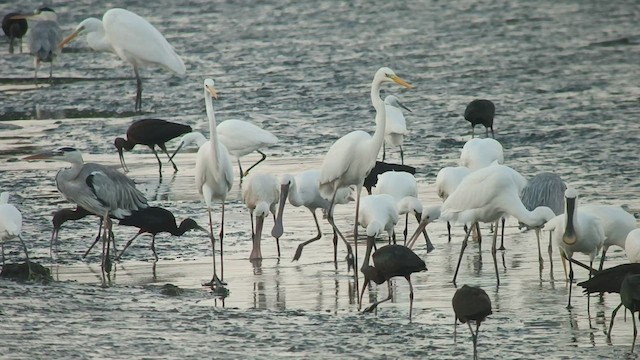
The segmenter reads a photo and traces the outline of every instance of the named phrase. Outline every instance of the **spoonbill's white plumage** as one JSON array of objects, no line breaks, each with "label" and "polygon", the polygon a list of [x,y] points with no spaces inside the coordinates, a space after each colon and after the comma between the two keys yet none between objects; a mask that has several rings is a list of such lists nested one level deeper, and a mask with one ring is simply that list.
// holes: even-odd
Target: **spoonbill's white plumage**
[{"label": "spoonbill's white plumage", "polygon": [[[345,238],[335,224],[333,217],[333,207],[338,189],[354,185],[356,186],[356,209],[354,229],[354,240],[355,246],[354,263],[357,264],[357,248],[358,218],[360,195],[365,178],[374,166],[379,152],[383,142],[386,125],[386,113],[383,101],[380,97],[380,86],[386,82],[394,82],[407,88],[412,88],[409,84],[396,75],[392,70],[386,67],[382,67],[376,71],[371,87],[370,98],[376,112],[376,128],[373,136],[363,131],[353,131],[338,139],[330,148],[325,156],[321,167],[320,184],[320,191],[323,196],[331,199],[328,215],[329,221],[340,237]],[[358,287],[358,275],[357,270],[354,274],[357,289]]]},{"label": "spoonbill's white plumage", "polygon": [[[17,237],[20,241],[23,247],[29,271],[28,279],[30,278],[31,268],[27,247],[21,235],[22,229],[22,213],[12,204],[8,204],[9,196],[9,192],[2,192],[0,195],[0,246],[3,246],[6,241],[13,239]],[[4,251],[2,251],[3,257],[2,261],[4,267]]]},{"label": "spoonbill's white plumage", "polygon": [[460,165],[468,168],[473,171],[489,166],[495,161],[499,164],[504,163],[503,149],[502,145],[497,140],[490,138],[473,138],[466,142],[461,150],[460,161]]},{"label": "spoonbill's white plumage", "polygon": [[[243,188],[243,200],[245,205],[249,210],[251,219],[252,231],[252,251],[249,258],[250,261],[262,260],[261,245],[261,239],[263,226],[265,217],[270,213],[273,215],[274,223],[276,222],[276,209],[280,196],[280,185],[279,181],[274,175],[265,173],[255,173],[248,177],[247,182]],[[276,239],[278,256],[278,259],[280,256],[279,235]],[[255,228],[254,225],[254,215],[255,217]]]},{"label": "spoonbill's white plumage", "polygon": [[[224,284],[223,280],[224,276],[223,255],[224,221],[225,204],[227,195],[232,186],[234,177],[230,158],[227,149],[219,140],[217,136],[215,115],[213,105],[213,98],[217,98],[217,94],[212,79],[204,79],[204,93],[207,116],[209,120],[210,140],[206,142],[199,148],[196,159],[195,176],[196,186],[199,193],[203,196],[207,209],[209,217],[209,224],[210,238],[212,246],[213,266],[213,276],[211,284],[214,289],[221,288]],[[216,200],[221,201],[221,218],[219,235],[220,239],[221,277],[217,277],[215,258],[215,238],[213,233],[212,208],[212,203]]]},{"label": "spoonbill's white plumage", "polygon": [[186,73],[185,64],[162,34],[151,24],[146,20],[133,12],[123,9],[116,8],[106,11],[103,16],[100,28],[98,19],[90,18],[80,23],[73,32],[62,41],[59,46],[62,47],[78,35],[86,32],[90,47],[98,51],[113,51],[123,60],[133,66],[137,82],[135,110],[141,112],[142,100],[142,80],[139,74],[139,68],[147,66],[158,66],[182,76]]},{"label": "spoonbill's white plumage", "polygon": [[[305,206],[312,213],[316,226],[317,232],[316,236],[304,242],[299,245],[294,256],[293,261],[299,260],[304,247],[309,244],[320,239],[322,234],[316,214],[316,209],[321,209],[325,213],[329,211],[330,201],[321,196],[319,189],[319,183],[320,171],[315,169],[302,172],[294,176],[287,174],[283,175],[281,179],[280,202],[280,207],[274,231],[281,235],[283,231],[283,212],[285,203],[288,197],[289,203],[295,207]],[[335,204],[345,204],[353,200],[352,192],[352,188],[340,188],[336,196]],[[337,244],[338,236],[334,229],[333,233],[334,255],[334,263],[337,267]],[[345,241],[348,253],[352,255],[352,249],[350,244]],[[354,266],[350,262],[349,267]]]},{"label": "spoonbill's white plumage", "polygon": [[[456,166],[454,167],[445,167],[440,170],[437,175],[435,184],[438,195],[443,201],[447,199],[450,194],[453,193],[458,186],[467,175],[471,173],[471,170],[465,166]],[[449,243],[451,240],[451,225],[449,221],[447,221],[448,239]]]},{"label": "spoonbill's white plumage", "polygon": [[362,208],[359,214],[358,222],[360,226],[365,227],[367,236],[376,238],[381,236],[384,232],[388,235],[389,243],[393,240],[395,243],[395,233],[394,228],[399,219],[398,213],[395,200],[390,194],[378,194],[364,197],[361,201]]},{"label": "spoonbill's white plumage", "polygon": [[408,134],[405,117],[401,109],[404,109],[410,112],[412,111],[398,100],[397,96],[389,95],[384,98],[386,117],[385,139],[383,145],[383,156],[382,160],[384,161],[386,156],[386,146],[397,146],[400,148],[401,164],[404,164],[403,150],[402,147],[404,140],[404,136]]},{"label": "spoonbill's white plumage", "polygon": [[625,252],[628,260],[632,263],[640,263],[640,228],[632,230],[628,234],[625,243]]},{"label": "spoonbill's white plumage", "polygon": [[590,205],[581,206],[580,210],[593,215],[599,218],[604,230],[605,238],[602,247],[602,252],[599,270],[602,270],[605,259],[606,253],[609,247],[614,245],[625,249],[625,246],[628,234],[637,227],[635,217],[619,206],[613,205]]},{"label": "spoonbill's white plumage", "polygon": [[[472,224],[478,222],[496,222],[506,216],[514,216],[520,221],[530,226],[540,226],[555,216],[552,210],[547,207],[539,207],[531,211],[526,209],[519,198],[520,190],[517,184],[521,176],[515,170],[503,165],[493,165],[473,172],[464,178],[455,191],[445,201],[442,206],[441,219],[466,224]],[[496,256],[496,248],[497,230],[493,235],[492,252],[498,285],[499,279]],[[462,257],[472,227],[470,226],[463,242],[454,278],[455,282]]]}]

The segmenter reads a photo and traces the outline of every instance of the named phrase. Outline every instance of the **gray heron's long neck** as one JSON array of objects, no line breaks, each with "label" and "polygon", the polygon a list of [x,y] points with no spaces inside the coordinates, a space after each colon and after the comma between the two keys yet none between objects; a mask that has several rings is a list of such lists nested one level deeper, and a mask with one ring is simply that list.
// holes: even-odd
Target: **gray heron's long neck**
[{"label": "gray heron's long neck", "polygon": [[381,148],[383,143],[386,125],[386,115],[385,106],[383,101],[380,97],[380,90],[381,82],[376,79],[373,80],[371,87],[371,100],[374,107],[376,111],[376,127],[375,132],[372,138],[372,154],[374,151],[376,158]]},{"label": "gray heron's long neck", "polygon": [[209,120],[210,134],[210,145],[215,159],[218,159],[218,144],[217,131],[216,127],[217,127],[211,94],[206,89],[204,90],[206,109],[207,115]]}]

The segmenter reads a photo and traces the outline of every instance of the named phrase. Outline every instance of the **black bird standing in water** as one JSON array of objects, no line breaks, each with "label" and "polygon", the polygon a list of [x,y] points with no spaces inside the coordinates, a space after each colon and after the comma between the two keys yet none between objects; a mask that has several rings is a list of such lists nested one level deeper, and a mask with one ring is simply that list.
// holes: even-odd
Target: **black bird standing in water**
[{"label": "black bird standing in water", "polygon": [[[369,306],[363,312],[371,312],[381,303],[391,300],[392,296],[390,278],[397,276],[402,276],[406,278],[410,287],[410,306],[409,319],[411,323],[412,309],[414,295],[413,288],[410,277],[413,273],[427,270],[425,262],[416,255],[413,251],[406,247],[401,245],[388,245],[378,248],[371,257],[371,251],[374,245],[375,238],[369,236],[364,262],[361,270],[365,277],[360,295],[360,303],[361,305],[364,292],[370,281],[373,281],[379,285],[387,281],[388,287],[388,297]],[[373,257],[374,266],[369,266],[369,258]]]},{"label": "black bird standing in water", "polygon": [[[620,307],[624,305],[626,309],[630,310],[632,314],[631,316],[633,323],[633,336],[634,338],[632,343],[631,352],[633,352],[637,335],[637,330],[635,318],[634,316],[636,312],[640,311],[640,275],[636,274],[627,274],[622,283],[620,290],[621,303],[617,308],[613,310],[608,336],[610,338],[611,331],[616,314]],[[640,320],[640,313],[639,318]]]},{"label": "black bird standing in water", "polygon": [[192,131],[190,126],[159,119],[139,119],[129,126],[126,133],[127,139],[119,137],[115,139],[114,144],[119,154],[121,164],[125,172],[129,171],[125,163],[123,153],[123,149],[129,151],[133,149],[137,144],[146,145],[152,150],[158,162],[160,177],[162,177],[162,167],[161,162],[155,149],[156,144],[168,157],[173,166],[175,172],[179,170],[172,160],[166,149],[165,143],[177,137]]},{"label": "black bird standing in water", "polygon": [[186,218],[177,227],[175,217],[170,211],[159,207],[148,207],[134,212],[130,215],[120,220],[119,225],[132,226],[139,228],[138,233],[131,239],[127,243],[116,259],[118,261],[125,251],[129,246],[140,234],[147,233],[152,234],[151,249],[157,262],[158,258],[155,248],[155,236],[160,233],[167,232],[175,236],[181,236],[188,231],[196,229],[206,232],[209,232],[200,226],[192,218]]},{"label": "black bird standing in water", "polygon": [[378,181],[378,177],[379,175],[388,171],[404,172],[408,172],[412,174],[416,174],[416,168],[411,166],[400,164],[388,163],[380,161],[376,161],[375,165],[368,175],[365,177],[364,186],[370,196],[372,193],[372,187],[375,187]]},{"label": "black bird standing in water", "polygon": [[[478,359],[477,352],[477,338],[480,325],[488,315],[492,314],[490,298],[484,290],[478,287],[464,285],[454,293],[452,304],[455,313],[454,330],[454,340],[455,342],[457,319],[463,323],[467,323],[471,332],[473,342],[474,354],[474,359]],[[476,331],[474,332],[471,326],[472,319],[476,324]]]},{"label": "black bird standing in water", "polygon": [[477,124],[481,124],[485,127],[486,137],[488,137],[488,129],[491,128],[491,137],[495,138],[493,127],[493,123],[495,114],[495,105],[490,100],[480,99],[475,99],[468,104],[464,113],[464,118],[471,123],[472,129],[472,139],[474,136],[474,129]]},{"label": "black bird standing in water", "polygon": [[9,53],[14,54],[14,40],[19,40],[20,53],[22,53],[22,38],[26,33],[28,29],[28,24],[27,20],[23,18],[17,19],[12,19],[12,17],[17,16],[22,14],[13,12],[4,16],[2,23],[2,29],[4,33],[9,40]]}]

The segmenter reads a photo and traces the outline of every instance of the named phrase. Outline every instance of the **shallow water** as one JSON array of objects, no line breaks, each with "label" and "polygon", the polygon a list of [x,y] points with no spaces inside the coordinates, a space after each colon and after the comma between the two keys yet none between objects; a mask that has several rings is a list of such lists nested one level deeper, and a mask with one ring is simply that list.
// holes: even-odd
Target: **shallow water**
[{"label": "shallow water", "polygon": [[[56,191],[54,177],[62,163],[20,161],[25,155],[68,144],[84,152],[86,160],[119,167],[113,142],[135,118],[156,117],[186,123],[199,130],[208,130],[202,98],[202,78],[214,77],[220,98],[215,104],[218,121],[233,118],[247,119],[277,134],[281,143],[266,150],[269,158],[255,170],[284,174],[318,167],[333,140],[353,129],[373,130],[373,113],[369,99],[370,80],[378,66],[388,66],[416,87],[410,91],[385,84],[384,91],[396,94],[414,111],[406,116],[412,133],[404,146],[406,163],[417,167],[421,200],[428,206],[439,202],[433,186],[438,169],[455,163],[471,129],[462,117],[465,105],[474,98],[489,98],[497,104],[495,132],[505,149],[505,162],[529,178],[541,171],[555,171],[580,191],[581,201],[622,205],[639,214],[640,166],[637,149],[640,132],[637,85],[639,45],[637,22],[640,11],[636,2],[566,1],[422,1],[410,3],[265,1],[259,3],[190,1],[179,6],[162,0],[151,3],[130,1],[120,4],[148,19],[166,36],[187,64],[187,75],[181,78],[156,68],[144,69],[143,116],[132,113],[136,87],[131,68],[113,55],[91,53],[82,39],[74,41],[54,66],[54,80],[35,89],[31,57],[0,50],[0,189],[8,191],[24,217],[24,236],[34,260],[48,265],[52,212],[69,206]],[[428,226],[436,250],[428,255],[422,247],[417,249],[430,271],[412,276],[415,292],[413,323],[408,322],[408,286],[403,279],[394,280],[394,300],[379,307],[377,314],[359,314],[353,292],[353,277],[347,273],[344,248],[340,246],[338,269],[334,268],[329,237],[307,248],[299,262],[290,262],[298,243],[316,234],[308,211],[287,207],[279,261],[271,238],[264,236],[262,266],[249,263],[250,228],[237,177],[227,207],[225,230],[225,276],[231,294],[223,301],[200,285],[211,278],[210,242],[202,233],[192,232],[180,238],[160,234],[155,241],[160,260],[154,267],[147,235],[136,241],[115,269],[109,289],[100,288],[99,251],[81,259],[97,230],[96,217],[63,225],[52,271],[58,283],[39,285],[0,281],[0,342],[3,358],[146,358],[150,357],[269,358],[463,358],[473,353],[466,325],[458,328],[458,343],[453,343],[452,278],[462,236],[460,227],[449,244],[443,222]],[[534,233],[519,231],[513,218],[506,229],[505,251],[499,252],[501,284],[497,289],[487,240],[480,259],[475,241],[466,250],[458,282],[483,286],[493,301],[493,313],[481,327],[479,350],[482,358],[628,358],[633,327],[619,315],[610,344],[604,334],[619,296],[593,297],[587,313],[587,299],[574,287],[573,310],[565,309],[568,291],[555,249],[554,280],[550,279],[548,257],[540,279]],[[153,204],[171,209],[179,220],[188,216],[205,225],[208,217],[193,182],[194,150],[176,156],[179,172],[173,175],[167,165],[160,181],[154,156],[144,147],[125,154],[132,176]],[[86,2],[56,1],[54,6],[65,34],[87,16],[99,16],[104,10]],[[337,223],[347,234],[352,232],[354,203],[337,207]],[[23,260],[20,246],[14,241],[4,246],[8,261]],[[167,297],[159,291],[168,282],[187,290],[180,297]],[[119,247],[136,232],[132,229],[115,227]],[[611,248],[608,266],[625,262],[623,250]],[[384,284],[365,296],[366,301],[387,296]],[[387,149],[392,162],[400,159],[396,149]],[[587,279],[585,271],[576,270],[577,280]],[[244,165],[259,157],[246,156]],[[24,8],[34,8],[40,3],[30,2]]]}]

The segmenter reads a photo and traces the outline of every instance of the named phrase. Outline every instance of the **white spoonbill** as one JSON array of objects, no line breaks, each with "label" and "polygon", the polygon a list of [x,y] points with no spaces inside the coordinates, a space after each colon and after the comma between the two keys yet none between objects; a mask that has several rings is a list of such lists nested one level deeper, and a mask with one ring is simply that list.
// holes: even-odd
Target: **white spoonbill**
[{"label": "white spoonbill", "polygon": [[[521,176],[515,170],[503,165],[493,165],[473,172],[464,178],[457,188],[447,199],[442,206],[441,219],[466,224],[472,224],[478,222],[496,222],[496,230],[498,221],[502,218],[510,215],[515,217],[520,221],[532,227],[540,226],[555,216],[552,210],[543,206],[530,211],[525,208],[519,197],[519,188],[515,180]],[[469,226],[463,242],[453,281],[455,283],[462,257],[468,241],[472,226]],[[492,250],[497,281],[499,286],[499,278],[496,255],[497,229],[493,235]]]},{"label": "white spoonbill", "polygon": [[[212,246],[213,266],[213,277],[210,285],[215,289],[221,289],[224,285],[223,245],[224,229],[224,214],[226,198],[233,183],[233,172],[230,158],[227,149],[218,139],[216,129],[216,122],[212,98],[217,98],[217,94],[212,79],[204,79],[204,93],[207,116],[208,116],[210,132],[210,140],[206,142],[200,147],[196,158],[195,179],[197,188],[199,192],[203,197],[208,211],[210,238]],[[221,276],[219,279],[216,272],[215,253],[215,239],[213,231],[212,213],[211,215],[212,203],[215,199],[221,201],[221,219],[219,236],[220,240]]]},{"label": "white spoonbill", "polygon": [[79,24],[74,31],[59,44],[61,48],[79,34],[86,33],[90,46],[99,51],[113,51],[123,60],[133,66],[137,84],[135,111],[141,111],[142,103],[142,80],[139,74],[139,67],[148,66],[158,66],[182,76],[187,72],[184,63],[161,33],[151,24],[146,20],[133,12],[119,8],[115,8],[104,12],[101,27],[98,19],[92,18],[87,19]]},{"label": "white spoonbill", "polygon": [[383,156],[382,160],[384,161],[386,156],[386,145],[394,146],[398,146],[400,150],[401,160],[401,164],[404,164],[403,150],[402,147],[405,135],[408,133],[406,125],[406,121],[402,111],[404,109],[410,112],[412,111],[398,100],[397,96],[392,95],[387,95],[384,100],[387,121],[385,131],[385,139],[383,145]]},{"label": "white spoonbill", "polygon": [[[328,220],[341,238],[345,239],[335,224],[333,217],[333,207],[338,189],[352,185],[356,185],[356,210],[354,228],[354,242],[355,246],[354,263],[357,267],[357,244],[359,205],[361,192],[365,178],[374,166],[379,152],[383,142],[386,125],[386,114],[383,101],[380,97],[380,86],[386,82],[394,82],[407,88],[413,87],[398,76],[390,69],[385,66],[376,71],[371,87],[370,98],[376,112],[376,128],[373,136],[363,131],[353,131],[337,140],[330,148],[325,156],[321,167],[320,184],[321,195],[331,199],[328,215]],[[356,288],[358,288],[358,273],[357,270],[354,274]]]},{"label": "white spoonbill", "polygon": [[631,263],[640,263],[640,228],[632,230],[628,233],[625,244],[625,250],[627,258]]},{"label": "white spoonbill", "polygon": [[[315,169],[302,172],[294,176],[287,174],[283,175],[281,179],[280,202],[280,207],[273,236],[283,234],[283,212],[287,197],[290,204],[296,207],[305,206],[312,214],[316,225],[317,235],[299,245],[293,258],[293,261],[298,261],[305,246],[320,239],[322,234],[316,214],[316,209],[322,209],[323,212],[328,212],[330,204],[328,200],[321,196],[319,189],[319,181],[320,171]],[[335,203],[338,204],[345,204],[353,200],[351,188],[343,188],[338,190]],[[337,244],[338,236],[334,228],[333,232],[334,256],[334,263],[337,268]],[[345,241],[348,253],[348,264],[349,270],[353,265],[353,258],[351,245]]]},{"label": "white spoonbill", "polygon": [[[598,217],[592,214],[582,211],[578,211],[578,193],[575,189],[569,188],[565,191],[565,209],[564,214],[559,215],[550,221],[545,225],[544,230],[549,230],[553,231],[552,235],[556,244],[560,250],[561,254],[569,260],[569,296],[567,308],[571,308],[571,292],[574,274],[572,264],[574,263],[573,256],[574,252],[579,252],[588,255],[590,259],[590,264],[589,268],[593,268],[593,261],[603,245],[605,238],[604,229],[602,223]],[[591,278],[591,270],[589,270],[589,278]]]},{"label": "white spoonbill", "polygon": [[602,248],[602,254],[598,270],[602,270],[606,253],[609,247],[614,245],[625,249],[625,245],[627,236],[632,230],[636,229],[636,220],[634,216],[623,209],[622,207],[614,205],[586,205],[581,207],[581,211],[589,213],[598,217],[602,224],[605,236]]},{"label": "white spoonbill", "polygon": [[461,151],[459,165],[467,167],[472,171],[489,166],[496,160],[500,165],[504,162],[503,149],[501,143],[494,139],[490,138],[473,138],[465,143]]},{"label": "white spoonbill", "polygon": [[440,204],[435,206],[430,206],[423,208],[422,215],[420,221],[416,230],[407,242],[406,245],[408,248],[412,249],[417,239],[422,232],[424,234],[426,226],[431,223],[436,221],[440,218],[441,214],[441,208]]},{"label": "white spoonbill", "polygon": [[[274,224],[276,221],[276,209],[280,196],[280,185],[278,180],[274,175],[265,173],[256,173],[247,178],[247,183],[243,189],[243,200],[250,213],[252,229],[252,239],[253,245],[249,260],[253,261],[262,259],[261,246],[261,239],[264,220],[269,213],[273,214]],[[278,258],[280,258],[279,236],[276,238]],[[256,220],[254,229],[254,215]]]},{"label": "white spoonbill", "polygon": [[[437,175],[435,184],[438,195],[444,202],[447,199],[449,195],[453,193],[458,186],[467,175],[471,173],[471,170],[465,166],[457,166],[455,167],[445,167],[440,170]],[[447,221],[448,239],[449,243],[451,240],[451,225],[449,221]]]},{"label": "white spoonbill", "polygon": [[[405,246],[407,239],[409,214],[412,213],[418,223],[421,221],[423,209],[422,203],[418,199],[417,183],[415,178],[412,174],[405,172],[397,172],[391,171],[379,175],[378,183],[374,192],[376,194],[389,194],[394,198],[399,215],[405,215],[405,227],[403,232]],[[433,251],[434,247],[425,230],[423,233],[427,246],[427,252]]]},{"label": "white spoonbill", "polygon": [[[12,204],[8,204],[9,192],[2,192],[0,195],[0,245],[3,246],[6,241],[17,237],[20,241],[25,252],[26,260],[28,267],[28,279],[31,279],[31,267],[29,259],[27,247],[21,235],[22,227],[22,213]],[[4,251],[3,253],[3,267],[4,265]]]},{"label": "white spoonbill", "polygon": [[362,208],[360,212],[358,221],[359,225],[365,228],[368,237],[378,238],[383,233],[387,233],[389,242],[395,242],[395,233],[394,228],[398,221],[399,217],[395,199],[390,194],[378,194],[364,197],[361,202]]}]

